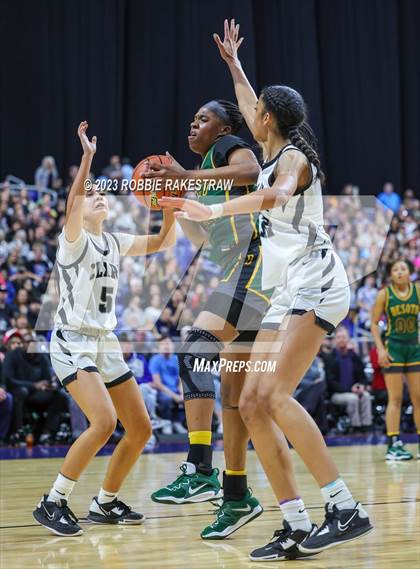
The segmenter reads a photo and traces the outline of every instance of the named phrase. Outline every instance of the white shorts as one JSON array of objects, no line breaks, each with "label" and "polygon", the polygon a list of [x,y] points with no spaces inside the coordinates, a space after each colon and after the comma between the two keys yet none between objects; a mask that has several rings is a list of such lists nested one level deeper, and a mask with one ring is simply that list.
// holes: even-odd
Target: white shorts
[{"label": "white shorts", "polygon": [[51,337],[50,348],[50,356],[52,365],[56,374],[63,386],[77,379],[77,370],[79,369],[90,372],[99,372],[107,388],[111,387],[130,379],[133,375],[123,358],[119,342],[114,332],[102,333],[89,332],[89,334],[66,330],[54,330]]},{"label": "white shorts", "polygon": [[341,260],[333,249],[323,249],[314,251],[296,261],[289,266],[285,284],[276,287],[271,298],[271,305],[263,318],[261,328],[270,329],[280,329],[286,315],[293,314],[301,314],[314,310],[316,323],[331,334],[338,324],[344,319],[348,312],[350,303],[350,291],[347,276]]}]

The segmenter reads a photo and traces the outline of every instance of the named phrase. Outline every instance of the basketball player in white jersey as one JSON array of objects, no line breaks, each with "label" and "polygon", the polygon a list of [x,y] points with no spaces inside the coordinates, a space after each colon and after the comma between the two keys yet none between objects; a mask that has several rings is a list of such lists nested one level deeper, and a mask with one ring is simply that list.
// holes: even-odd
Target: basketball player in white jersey
[{"label": "basketball player in white jersey", "polygon": [[106,197],[98,192],[96,186],[86,193],[84,185],[89,176],[92,160],[96,150],[96,136],[90,142],[86,134],[88,123],[82,121],[77,131],[84,151],[79,171],[68,195],[65,225],[60,235],[56,261],[60,294],[60,300],[55,317],[50,349],[52,365],[58,377],[89,420],[89,427],[73,444],[69,450],[57,478],[48,494],[44,496],[33,513],[36,520],[55,534],[62,536],[76,536],[83,532],[68,504],[69,496],[76,482],[89,463],[114,431],[118,417],[125,430],[125,435],[115,449],[108,466],[105,478],[97,496],[93,497],[87,518],[96,523],[115,524],[142,524],[145,516],[135,512],[118,498],[118,493],[125,478],[138,458],[151,433],[150,421],[137,384],[122,355],[118,340],[112,331],[116,324],[115,303],[121,255],[145,255],[172,246],[175,242],[175,225],[173,216],[164,212],[163,223],[159,235],[138,236],[121,233],[104,233],[102,226],[108,214],[108,203]]},{"label": "basketball player in white jersey", "polygon": [[[189,200],[165,198],[161,204],[182,209],[175,216],[200,221],[226,216],[260,211],[260,228],[263,253],[263,288],[275,287],[271,306],[267,311],[256,339],[251,360],[276,360],[276,373],[248,373],[240,400],[240,411],[262,464],[279,501],[284,518],[282,530],[278,530],[267,545],[253,551],[250,556],[253,561],[268,561],[292,559],[313,554],[360,537],[373,529],[366,512],[353,498],[330,456],[320,431],[308,413],[293,397],[295,389],[317,354],[326,332],[332,332],[349,311],[349,287],[344,267],[333,249],[331,241],[324,229],[321,185],[322,175],[312,133],[306,122],[305,105],[299,93],[286,86],[265,87],[258,100],[244,73],[237,55],[239,26],[225,21],[225,37],[223,43],[216,34],[215,41],[231,72],[240,109],[254,137],[262,146],[265,160],[258,181],[259,191],[219,204],[208,206]],[[326,518],[319,529],[312,525],[296,485],[290,453],[285,442],[282,458],[265,444],[264,428],[270,420],[274,420],[306,464],[319,485],[325,502]]]}]

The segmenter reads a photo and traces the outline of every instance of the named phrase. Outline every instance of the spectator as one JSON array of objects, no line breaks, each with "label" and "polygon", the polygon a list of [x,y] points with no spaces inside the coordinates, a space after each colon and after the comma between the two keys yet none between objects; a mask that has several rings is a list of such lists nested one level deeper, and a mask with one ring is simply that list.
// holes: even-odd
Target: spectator
[{"label": "spectator", "polygon": [[37,169],[35,173],[35,185],[39,188],[54,188],[59,177],[55,162],[55,159],[51,156],[45,156],[42,161],[40,166]]},{"label": "spectator", "polygon": [[[144,329],[147,321],[146,315],[145,311],[141,309],[140,297],[136,295],[137,296],[132,297],[127,308],[123,311],[122,318],[122,322],[125,328],[129,330]],[[134,322],[135,326],[133,327]]]},{"label": "spectator", "polygon": [[295,399],[305,408],[315,421],[323,435],[327,433],[327,424],[325,398],[327,388],[326,387],[324,364],[321,358],[316,357],[307,371],[304,376],[294,394]]},{"label": "spectator", "polygon": [[360,287],[357,293],[357,306],[359,310],[358,315],[358,325],[365,330],[370,330],[370,316],[372,308],[375,302],[377,293],[378,291],[375,285],[375,278],[372,274],[365,278],[363,286]]},{"label": "spectator", "polygon": [[[184,417],[183,408],[183,399],[181,382],[179,376],[179,371],[178,358],[173,352],[173,343],[170,338],[164,337],[159,340],[159,353],[152,356],[149,367],[153,380],[152,385],[158,392],[158,403],[160,411],[160,415],[165,419],[173,420],[172,428],[178,433],[188,433],[182,423]],[[164,434],[169,434],[170,429]]]},{"label": "spectator", "polygon": [[169,307],[165,307],[162,311],[155,325],[156,334],[158,338],[163,337],[170,337],[175,339],[179,336],[179,332],[174,321],[174,317]]},{"label": "spectator", "polygon": [[372,423],[372,411],[370,395],[366,387],[367,382],[362,361],[353,350],[347,330],[343,327],[339,327],[336,332],[335,337],[335,347],[330,355],[326,359],[326,364],[325,368],[327,381],[332,403],[339,406],[345,406],[353,428],[357,430],[367,431]]},{"label": "spectator", "polygon": [[401,198],[394,190],[394,186],[391,182],[386,182],[383,187],[383,191],[378,195],[378,199],[387,207],[391,209],[395,214],[398,213],[399,209],[401,205]]},{"label": "spectator", "polygon": [[6,439],[10,429],[12,419],[13,407],[13,397],[7,390],[2,378],[3,375],[2,370],[3,363],[0,359],[0,444],[2,444]]},{"label": "spectator", "polygon": [[373,375],[371,385],[372,395],[374,396],[375,402],[380,405],[386,405],[388,400],[387,391],[384,376],[380,365],[378,359],[378,354],[376,346],[373,346],[369,352],[369,356],[373,371]]},{"label": "spectator", "polygon": [[2,284],[0,287],[0,334],[2,334],[8,329],[9,329],[12,323],[12,319],[14,314],[14,311],[12,307],[6,303],[8,292],[6,285]]},{"label": "spectator", "polygon": [[23,337],[23,347],[18,346],[14,349],[10,349],[6,354],[3,365],[4,379],[7,387],[15,398],[15,404],[17,420],[17,431],[22,430],[24,405],[31,410],[47,412],[47,417],[40,436],[39,443],[51,442],[59,427],[61,413],[68,408],[66,395],[53,380],[47,356],[39,353],[28,353],[27,349],[33,339],[32,334],[27,332]]},{"label": "spectator", "polygon": [[156,294],[151,297],[150,304],[145,310],[145,314],[148,328],[152,328],[160,316],[162,311],[162,300],[160,294]]},{"label": "spectator", "polygon": [[115,179],[121,179],[122,175],[121,166],[121,161],[119,156],[118,155],[114,155],[110,157],[109,165],[104,168],[103,171],[103,175],[107,176],[108,178]]},{"label": "spectator", "polygon": [[129,181],[132,179],[133,167],[130,163],[130,159],[126,157],[123,157],[122,162],[121,170],[122,178],[127,180]]},{"label": "spectator", "polygon": [[[129,341],[128,333],[122,333],[119,338],[122,347],[124,359],[132,372],[142,392],[143,398],[152,423],[153,432],[160,429],[171,430],[171,421],[159,418],[157,414],[157,391],[152,385],[152,377],[150,373],[147,359],[143,355],[135,353],[133,342]],[[150,442],[154,442],[154,435],[152,435]]]}]

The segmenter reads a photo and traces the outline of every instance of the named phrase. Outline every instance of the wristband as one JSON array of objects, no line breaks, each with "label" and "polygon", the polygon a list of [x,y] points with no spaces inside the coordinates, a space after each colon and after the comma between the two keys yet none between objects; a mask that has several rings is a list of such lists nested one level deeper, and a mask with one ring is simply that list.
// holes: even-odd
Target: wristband
[{"label": "wristband", "polygon": [[221,217],[223,214],[223,204],[219,203],[221,204],[216,204],[209,206],[212,212],[210,217],[208,218],[211,219],[215,219]]}]

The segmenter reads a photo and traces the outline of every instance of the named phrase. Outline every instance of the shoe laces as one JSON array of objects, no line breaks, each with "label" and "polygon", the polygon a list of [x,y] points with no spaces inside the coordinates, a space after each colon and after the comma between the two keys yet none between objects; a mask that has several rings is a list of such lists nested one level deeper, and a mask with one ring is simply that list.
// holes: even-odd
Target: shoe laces
[{"label": "shoe laces", "polygon": [[181,488],[181,487],[187,480],[191,478],[191,475],[186,474],[186,465],[182,464],[180,467],[181,473],[174,481],[174,482],[168,485],[167,488],[175,489],[177,488]]},{"label": "shoe laces", "polygon": [[131,507],[120,500],[116,499],[114,503],[114,501],[112,502],[113,506],[113,508],[112,509],[116,507],[117,508],[120,510],[122,510],[122,514],[120,515],[125,515],[130,513],[132,510],[132,508]]},{"label": "shoe laces", "polygon": [[338,512],[339,512],[336,506],[334,505],[333,504],[331,509],[331,504],[326,503],[328,504],[325,504],[325,519],[324,521],[317,531],[317,533],[321,532],[324,528],[328,526],[332,523],[334,519],[339,517]]},{"label": "shoe laces", "polygon": [[64,500],[59,500],[60,501],[56,502],[57,505],[59,510],[60,516],[59,520],[62,517],[68,522],[72,525],[76,525],[78,521],[78,519],[72,511],[68,506],[66,501]]},{"label": "shoe laces", "polygon": [[216,510],[214,512],[215,516],[216,514],[216,518],[215,522],[213,522],[212,526],[216,525],[216,524],[224,518],[223,522],[224,521],[228,522],[236,520],[234,514],[229,502],[223,502],[221,506]]},{"label": "shoe laces", "polygon": [[292,531],[290,527],[286,528],[280,529],[275,531],[270,541],[270,543],[277,543],[281,545],[281,544],[285,542],[290,535],[291,535]]}]

